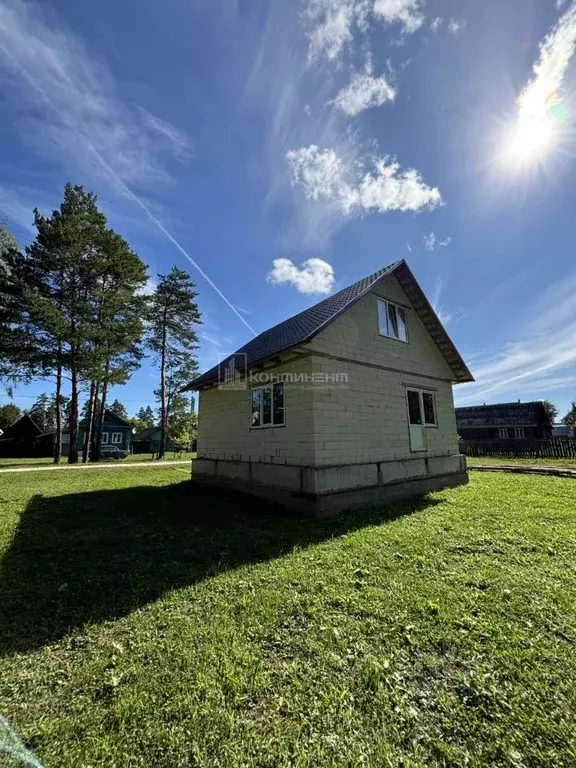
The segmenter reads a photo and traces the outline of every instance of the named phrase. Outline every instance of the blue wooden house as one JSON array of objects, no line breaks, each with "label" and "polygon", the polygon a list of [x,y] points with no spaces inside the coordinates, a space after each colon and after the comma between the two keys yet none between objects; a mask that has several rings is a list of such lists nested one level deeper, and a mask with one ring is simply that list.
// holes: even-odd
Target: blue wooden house
[{"label": "blue wooden house", "polygon": [[[104,446],[114,446],[123,451],[131,452],[132,448],[132,435],[133,429],[132,425],[107,408],[105,411],[101,445]],[[82,451],[86,437],[88,426],[87,418],[79,422],[78,450]],[[68,429],[63,432],[63,440],[62,451],[63,455],[68,455],[69,451],[69,431]]]}]

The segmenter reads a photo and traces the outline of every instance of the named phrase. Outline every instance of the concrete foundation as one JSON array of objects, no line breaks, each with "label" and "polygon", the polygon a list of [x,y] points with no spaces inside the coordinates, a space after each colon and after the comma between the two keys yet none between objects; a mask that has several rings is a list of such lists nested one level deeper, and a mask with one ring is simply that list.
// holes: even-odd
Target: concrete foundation
[{"label": "concrete foundation", "polygon": [[468,476],[465,457],[458,454],[447,456],[408,459],[396,461],[332,466],[301,466],[200,458],[193,461],[193,478],[197,481],[220,485],[271,500],[293,510],[319,516],[326,516],[348,510],[379,506],[401,499],[424,495],[432,491],[467,484]]}]

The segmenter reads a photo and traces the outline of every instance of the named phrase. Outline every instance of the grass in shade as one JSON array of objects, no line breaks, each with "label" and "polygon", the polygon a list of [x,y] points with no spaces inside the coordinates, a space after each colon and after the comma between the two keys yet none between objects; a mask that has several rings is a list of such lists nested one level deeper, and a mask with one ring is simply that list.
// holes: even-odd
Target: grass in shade
[{"label": "grass in shade", "polygon": [[316,768],[461,766],[572,767],[576,764],[576,482],[553,477],[473,474],[470,485],[379,510],[323,520],[300,519],[243,496],[194,485],[178,467],[160,466],[156,469],[3,475],[0,483],[0,709],[35,754],[50,768],[151,768]]}]

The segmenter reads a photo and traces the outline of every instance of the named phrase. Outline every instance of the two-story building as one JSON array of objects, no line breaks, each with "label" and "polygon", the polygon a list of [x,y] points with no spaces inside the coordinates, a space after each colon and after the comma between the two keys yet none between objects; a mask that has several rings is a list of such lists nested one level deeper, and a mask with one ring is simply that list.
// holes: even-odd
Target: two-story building
[{"label": "two-story building", "polygon": [[290,507],[321,514],[373,504],[467,482],[466,461],[459,453],[452,389],[453,383],[474,381],[471,374],[442,325],[404,259],[377,272],[257,336],[229,358],[191,382],[186,389],[199,391],[198,457],[194,462],[194,479],[222,484],[272,498]]}]

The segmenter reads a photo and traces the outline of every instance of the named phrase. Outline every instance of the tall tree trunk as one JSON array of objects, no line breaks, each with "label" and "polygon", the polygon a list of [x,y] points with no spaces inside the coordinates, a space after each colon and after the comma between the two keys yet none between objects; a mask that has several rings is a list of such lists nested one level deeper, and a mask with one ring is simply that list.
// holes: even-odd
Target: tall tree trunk
[{"label": "tall tree trunk", "polygon": [[165,454],[166,434],[167,413],[166,402],[166,347],[167,343],[166,316],[163,327],[161,358],[161,414],[160,437],[160,444],[159,448],[158,459],[163,459]]},{"label": "tall tree trunk", "polygon": [[78,462],[78,376],[75,364],[71,367],[71,393],[70,416],[70,439],[68,463],[73,464]]},{"label": "tall tree trunk", "polygon": [[82,455],[82,462],[87,463],[90,456],[90,450],[92,435],[92,429],[96,384],[93,379],[91,382],[88,404],[87,418],[86,419],[87,424],[85,432],[85,436]]},{"label": "tall tree trunk", "polygon": [[61,400],[62,378],[61,351],[61,344],[59,341],[58,348],[58,358],[56,378],[56,437],[54,455],[54,463],[59,465],[62,451],[62,419]]},{"label": "tall tree trunk", "polygon": [[98,415],[98,425],[96,435],[95,455],[94,460],[99,461],[101,457],[101,450],[103,430],[105,417],[106,403],[108,384],[108,379],[110,366],[110,362],[107,360],[105,371],[105,376],[102,385],[102,394],[101,398],[100,411]]},{"label": "tall tree trunk", "polygon": [[89,460],[93,462],[95,455],[95,440],[97,428],[97,420],[99,416],[99,405],[100,383],[101,382],[97,381],[95,383],[94,402],[90,424],[90,434],[91,436],[89,452]]}]

